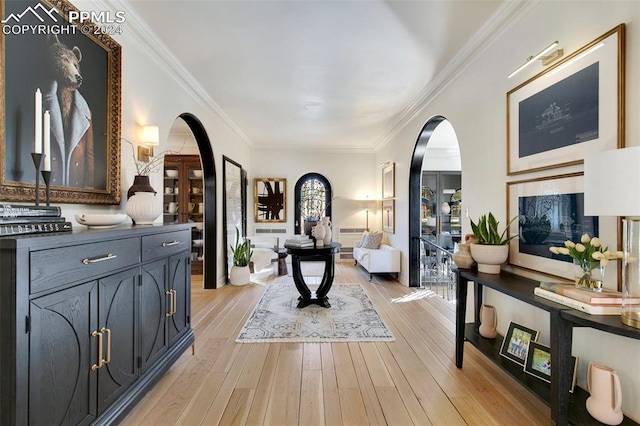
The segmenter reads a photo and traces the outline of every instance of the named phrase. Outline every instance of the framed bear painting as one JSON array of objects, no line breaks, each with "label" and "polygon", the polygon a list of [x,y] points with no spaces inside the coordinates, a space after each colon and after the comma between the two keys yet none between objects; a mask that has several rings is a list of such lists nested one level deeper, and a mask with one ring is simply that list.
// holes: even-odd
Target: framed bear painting
[{"label": "framed bear painting", "polygon": [[[0,201],[33,202],[36,198],[36,168],[31,153],[45,153],[40,170],[50,170],[50,201],[59,203],[92,204],[120,204],[120,119],[121,97],[121,47],[107,33],[116,28],[74,18],[80,11],[67,1],[20,2],[0,0],[3,30],[0,35],[0,41],[4,46],[4,55],[0,70],[0,147]],[[39,177],[40,199],[43,199],[44,187],[43,179]]]}]

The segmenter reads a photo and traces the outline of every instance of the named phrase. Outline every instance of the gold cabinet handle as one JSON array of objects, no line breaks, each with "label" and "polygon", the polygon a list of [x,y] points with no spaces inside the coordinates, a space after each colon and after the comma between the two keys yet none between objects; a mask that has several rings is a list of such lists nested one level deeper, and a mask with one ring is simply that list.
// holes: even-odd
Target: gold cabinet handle
[{"label": "gold cabinet handle", "polygon": [[100,332],[106,334],[107,340],[106,358],[103,360],[103,364],[107,364],[110,362],[111,352],[111,330],[105,327],[100,328]]},{"label": "gold cabinet handle", "polygon": [[91,369],[94,371],[102,367],[104,363],[104,360],[102,359],[103,343],[102,333],[97,331],[93,331],[91,334],[92,337],[98,337],[98,347],[97,351],[98,355],[98,363],[91,366]]},{"label": "gold cabinet handle", "polygon": [[180,244],[180,241],[175,240],[171,242],[163,242],[162,245],[164,247],[169,247]]},{"label": "gold cabinet handle", "polygon": [[86,258],[82,260],[82,263],[86,265],[89,264],[96,263],[100,262],[117,258],[117,255],[113,254],[110,253],[103,257],[90,259],[91,258]]},{"label": "gold cabinet handle", "polygon": [[168,290],[164,293],[169,296],[169,312],[168,312],[164,315],[167,317],[171,317],[173,314],[173,301],[174,297],[173,290]]},{"label": "gold cabinet handle", "polygon": [[173,301],[172,316],[176,313],[177,309],[177,293],[175,290],[171,290],[173,293]]}]

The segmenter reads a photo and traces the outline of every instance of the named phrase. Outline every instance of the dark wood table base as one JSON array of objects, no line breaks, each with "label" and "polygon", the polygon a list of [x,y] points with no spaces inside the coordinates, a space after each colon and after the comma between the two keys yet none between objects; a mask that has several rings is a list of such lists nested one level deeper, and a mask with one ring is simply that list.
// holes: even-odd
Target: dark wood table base
[{"label": "dark wood table base", "polygon": [[[340,243],[331,243],[330,245],[318,248],[287,248],[287,252],[292,256],[293,279],[297,289],[300,294],[298,308],[303,308],[311,304],[315,304],[327,308],[331,307],[327,295],[333,283],[335,269],[334,262],[335,254],[339,252]],[[322,281],[318,288],[315,292],[311,291],[304,280],[301,269],[301,259],[305,257],[314,256],[323,256],[325,266]]]}]

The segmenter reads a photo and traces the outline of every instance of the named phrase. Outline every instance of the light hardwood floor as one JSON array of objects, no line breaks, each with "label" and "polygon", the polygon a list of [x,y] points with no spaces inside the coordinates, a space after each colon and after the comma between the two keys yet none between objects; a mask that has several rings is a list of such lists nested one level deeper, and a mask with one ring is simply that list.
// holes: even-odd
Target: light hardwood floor
[{"label": "light hardwood floor", "polygon": [[[395,335],[395,342],[333,343],[268,343],[238,344],[235,339],[265,289],[257,284],[240,287],[226,286],[217,290],[203,290],[201,281],[193,279],[192,300],[192,324],[196,337],[195,356],[188,350],[123,421],[125,425],[368,425],[497,425],[550,424],[550,409],[467,343],[463,370],[455,368],[455,307],[425,290],[407,288],[389,277],[377,276],[370,283],[364,270],[349,263],[337,263],[335,284],[360,284]],[[273,280],[293,280],[285,275]]]}]

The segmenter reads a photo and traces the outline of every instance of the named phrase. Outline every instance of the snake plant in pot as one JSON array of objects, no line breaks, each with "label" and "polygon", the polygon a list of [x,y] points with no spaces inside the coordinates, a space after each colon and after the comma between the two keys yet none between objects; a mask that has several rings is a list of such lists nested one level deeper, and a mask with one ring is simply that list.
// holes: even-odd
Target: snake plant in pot
[{"label": "snake plant in pot", "polygon": [[249,263],[254,252],[249,248],[249,242],[245,239],[241,239],[239,230],[236,226],[236,232],[235,245],[229,245],[230,249],[233,255],[233,264],[230,272],[229,281],[231,285],[244,285],[249,283],[250,279],[250,274]]},{"label": "snake plant in pot", "polygon": [[478,242],[471,244],[471,253],[473,258],[478,264],[478,272],[496,274],[500,273],[500,266],[508,259],[509,247],[508,243],[519,235],[506,236],[509,227],[517,217],[512,218],[501,233],[498,230],[499,223],[491,212],[489,214],[480,216],[477,224],[470,220],[473,233]]}]

